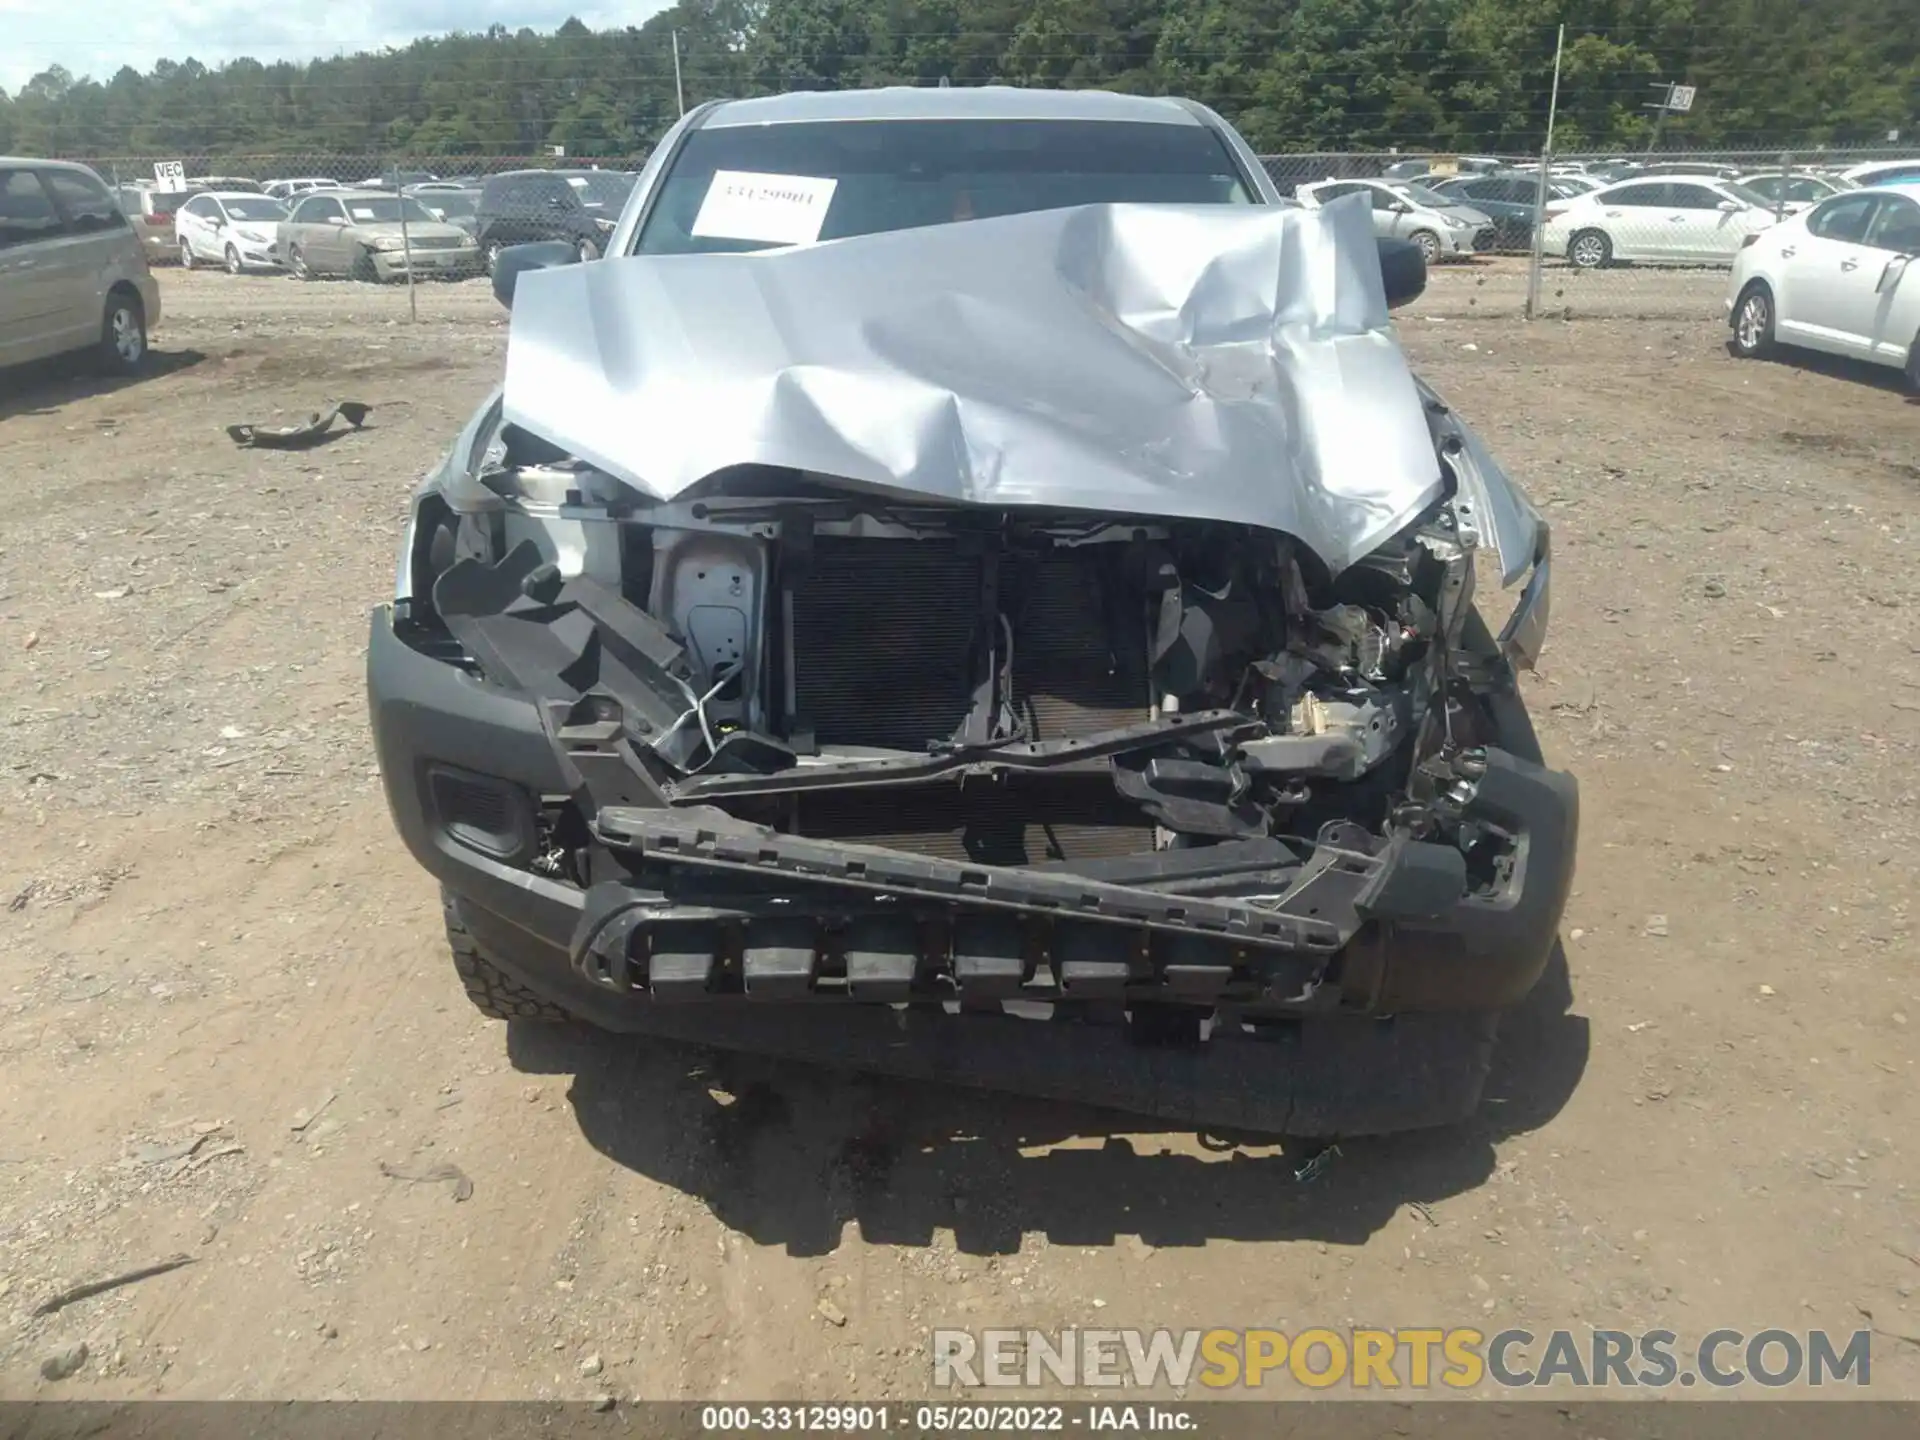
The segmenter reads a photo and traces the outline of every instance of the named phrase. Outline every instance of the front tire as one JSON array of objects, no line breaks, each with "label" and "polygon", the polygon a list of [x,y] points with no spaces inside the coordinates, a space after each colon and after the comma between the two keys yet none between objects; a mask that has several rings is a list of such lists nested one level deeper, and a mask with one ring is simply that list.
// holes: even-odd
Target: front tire
[{"label": "front tire", "polygon": [[1440,259],[1441,247],[1439,237],[1431,231],[1422,230],[1414,232],[1409,238],[1419,250],[1424,264],[1431,267]]},{"label": "front tire", "polygon": [[1910,345],[1904,373],[1907,388],[1910,394],[1920,398],[1920,333],[1915,338]]},{"label": "front tire", "polygon": [[498,240],[488,241],[484,248],[483,257],[486,274],[490,277],[496,274],[500,255],[504,247]]},{"label": "front tire", "polygon": [[182,269],[190,271],[196,267],[196,260],[189,241],[184,237],[179,240],[179,262]]},{"label": "front tire", "polygon": [[367,283],[378,283],[379,277],[370,253],[363,250],[356,254],[351,263],[349,271],[350,278],[358,282]]},{"label": "front tire", "polygon": [[568,1012],[540,997],[494,965],[481,951],[461,921],[453,895],[443,888],[442,897],[445,931],[455,970],[471,1003],[487,1018],[515,1021],[567,1022],[573,1018]]},{"label": "front tire", "polygon": [[231,275],[237,276],[244,273],[244,264],[236,247],[229,245],[225,249],[223,258],[227,272]]},{"label": "front tire", "polygon": [[303,251],[297,245],[289,249],[289,266],[294,276],[303,281],[311,281],[316,277],[307,262]]},{"label": "front tire", "polygon": [[1775,347],[1775,326],[1774,299],[1765,283],[1755,282],[1747,287],[1736,301],[1733,328],[1733,349],[1741,358],[1756,359],[1767,357]]},{"label": "front tire", "polygon": [[591,239],[583,238],[576,242],[576,254],[578,262],[585,263],[601,258],[599,249]]},{"label": "front tire", "polygon": [[1576,268],[1589,270],[1600,269],[1612,261],[1612,249],[1610,240],[1603,232],[1596,230],[1583,230],[1575,234],[1569,241],[1567,253],[1570,263]]},{"label": "front tire", "polygon": [[148,356],[148,342],[143,305],[137,295],[125,290],[116,290],[109,295],[103,318],[101,336],[96,349],[97,365],[104,374],[123,376],[135,374],[142,368]]}]

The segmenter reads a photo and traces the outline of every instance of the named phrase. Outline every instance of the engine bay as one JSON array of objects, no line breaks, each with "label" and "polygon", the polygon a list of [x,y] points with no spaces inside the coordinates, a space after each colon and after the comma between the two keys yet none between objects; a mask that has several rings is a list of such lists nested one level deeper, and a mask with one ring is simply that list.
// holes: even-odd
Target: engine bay
[{"label": "engine bay", "polygon": [[722,806],[727,814],[778,832],[1007,865],[1050,865],[1276,836],[1310,842],[1332,822],[1380,837],[1438,795],[1417,765],[1449,743],[1473,745],[1471,708],[1448,691],[1472,684],[1475,660],[1458,652],[1472,588],[1471,544],[1446,500],[1337,577],[1287,535],[1216,523],[895,503],[791,472],[735,473],[702,499],[637,506],[631,492],[566,457],[505,458],[493,481],[512,501],[482,515],[445,513],[415,545],[433,570],[432,613],[487,677],[538,696],[555,740],[584,779],[590,805]]}]

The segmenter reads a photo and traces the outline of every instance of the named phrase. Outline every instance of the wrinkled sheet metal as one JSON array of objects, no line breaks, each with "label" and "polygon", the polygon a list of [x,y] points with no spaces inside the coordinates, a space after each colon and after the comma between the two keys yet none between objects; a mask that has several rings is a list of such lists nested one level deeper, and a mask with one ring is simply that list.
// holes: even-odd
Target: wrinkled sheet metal
[{"label": "wrinkled sheet metal", "polygon": [[514,300],[503,396],[505,418],[651,496],[669,500],[718,470],[746,463],[793,467],[901,497],[1002,507],[1043,507],[1251,524],[1291,533],[1337,570],[1374,548],[1439,495],[1443,484],[1418,389],[1390,326],[1369,210],[1361,197],[1313,211],[1260,207],[1099,205],[924,228],[748,254],[622,258],[523,274]]}]

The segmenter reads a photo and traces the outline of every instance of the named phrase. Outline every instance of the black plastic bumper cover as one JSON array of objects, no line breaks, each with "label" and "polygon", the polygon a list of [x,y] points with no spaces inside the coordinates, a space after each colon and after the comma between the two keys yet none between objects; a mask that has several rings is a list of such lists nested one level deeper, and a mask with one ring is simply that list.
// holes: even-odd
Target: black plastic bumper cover
[{"label": "black plastic bumper cover", "polygon": [[[619,994],[579,973],[570,954],[584,914],[586,892],[479,853],[456,840],[436,810],[430,776],[435,765],[499,778],[533,797],[569,794],[578,782],[561,764],[532,703],[408,645],[395,631],[391,608],[372,614],[368,653],[369,710],[382,777],[397,829],[417,860],[454,894],[459,915],[490,960],[532,990],[605,1029],[659,1035],[831,1064],[1114,1106],[1178,1121],[1295,1134],[1356,1134],[1445,1123],[1473,1110],[1487,1069],[1497,1010],[1522,998],[1547,964],[1572,878],[1578,818],[1577,790],[1571,778],[1492,749],[1476,802],[1479,813],[1522,837],[1511,880],[1498,900],[1466,900],[1424,917],[1434,880],[1418,866],[1376,866],[1367,924],[1334,958],[1346,1003],[1360,1002],[1371,1014],[1326,1013],[1248,1033],[1232,1027],[1194,1050],[1141,1049],[1114,1027],[870,1005],[660,1005],[643,993]],[[1235,938],[1325,961],[1326,936],[1319,926],[1282,920],[1271,934]]]}]

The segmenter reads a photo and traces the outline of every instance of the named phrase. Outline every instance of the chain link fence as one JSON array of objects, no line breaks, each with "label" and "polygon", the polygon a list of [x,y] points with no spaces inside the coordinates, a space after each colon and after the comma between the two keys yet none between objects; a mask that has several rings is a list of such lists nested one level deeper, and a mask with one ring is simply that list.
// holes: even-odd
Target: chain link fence
[{"label": "chain link fence", "polygon": [[[1371,198],[1377,232],[1418,242],[1433,260],[1421,312],[1453,316],[1690,320],[1721,314],[1729,270],[1742,244],[1761,229],[1851,187],[1893,179],[1920,179],[1920,149],[1883,147],[1581,154],[1456,156],[1354,151],[1268,155],[1262,162],[1281,193],[1313,206],[1358,191]],[[269,154],[82,157],[116,189],[155,261],[218,264],[233,258],[223,244],[206,245],[195,218],[178,216],[197,190],[262,191],[301,218],[304,200],[336,187],[360,190],[368,224],[406,218],[405,233],[368,258],[313,262],[312,249],[291,254],[285,243],[240,268],[394,281],[484,274],[489,250],[530,239],[565,239],[590,257],[612,224],[645,155],[614,157]],[[412,199],[368,202],[368,190]]]}]

